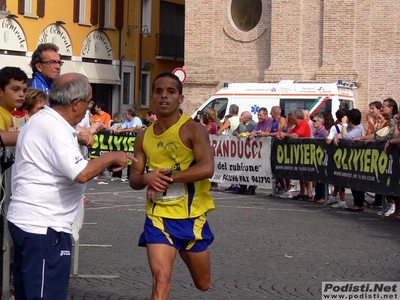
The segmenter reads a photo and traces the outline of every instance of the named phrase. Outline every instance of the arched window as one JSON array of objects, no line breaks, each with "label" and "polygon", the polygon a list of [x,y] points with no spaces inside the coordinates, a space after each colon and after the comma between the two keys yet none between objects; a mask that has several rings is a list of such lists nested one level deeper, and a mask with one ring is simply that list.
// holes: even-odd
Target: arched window
[{"label": "arched window", "polygon": [[233,21],[238,28],[243,31],[249,31],[256,27],[260,20],[262,12],[262,0],[232,0],[231,5],[231,13]]}]

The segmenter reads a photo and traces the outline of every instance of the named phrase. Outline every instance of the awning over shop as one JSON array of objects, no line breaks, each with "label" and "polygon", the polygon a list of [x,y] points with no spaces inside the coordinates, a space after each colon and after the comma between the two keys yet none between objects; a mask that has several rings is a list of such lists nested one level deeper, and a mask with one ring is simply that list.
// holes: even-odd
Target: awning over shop
[{"label": "awning over shop", "polygon": [[71,61],[69,60],[64,60],[64,63],[61,69],[61,74],[72,73],[78,73],[87,76],[85,72],[82,67],[82,62]]},{"label": "awning over shop", "polygon": [[21,69],[26,73],[30,79],[32,75],[32,71],[29,65],[30,61],[26,56],[10,55],[0,55],[0,69],[7,66],[15,67],[19,67]]},{"label": "awning over shop", "polygon": [[82,62],[82,67],[88,78],[90,83],[109,84],[115,84],[120,85],[121,81],[117,73],[112,65],[96,63],[92,63]]}]

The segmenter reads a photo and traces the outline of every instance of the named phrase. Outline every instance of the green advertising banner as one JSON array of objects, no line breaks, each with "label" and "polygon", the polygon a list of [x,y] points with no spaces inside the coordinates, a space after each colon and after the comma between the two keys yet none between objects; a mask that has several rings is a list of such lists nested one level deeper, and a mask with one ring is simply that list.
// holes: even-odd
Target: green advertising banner
[{"label": "green advertising banner", "polygon": [[134,145],[136,138],[137,133],[135,132],[115,133],[111,131],[101,131],[94,135],[94,143],[90,150],[90,157],[95,158],[105,153],[112,151],[122,151],[133,154],[134,152]]},{"label": "green advertising banner", "polygon": [[316,139],[289,139],[284,141],[276,139],[273,140],[271,155],[271,165],[272,171],[278,178],[289,178],[303,180],[308,180],[332,184],[339,186],[361,191],[368,191],[386,195],[391,195],[400,196],[400,178],[399,173],[394,171],[399,168],[400,159],[398,147],[394,145],[386,154],[384,150],[384,143],[370,142],[366,144],[362,141],[354,142],[351,140],[340,140],[339,147],[332,144],[327,145],[325,139]]}]

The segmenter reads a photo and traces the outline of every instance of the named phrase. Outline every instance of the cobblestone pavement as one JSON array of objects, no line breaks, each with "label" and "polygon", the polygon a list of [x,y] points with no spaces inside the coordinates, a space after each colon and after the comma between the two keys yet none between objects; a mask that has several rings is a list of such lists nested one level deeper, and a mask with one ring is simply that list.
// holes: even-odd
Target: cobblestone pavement
[{"label": "cobblestone pavement", "polygon": [[[216,238],[210,248],[212,263],[212,286],[208,292],[197,291],[182,260],[178,257],[174,267],[170,299],[244,300],[273,299],[321,299],[321,281],[397,281],[400,277],[399,268],[396,263],[399,259],[399,234],[400,220],[381,220],[372,209],[355,213],[306,202],[269,197],[271,191],[258,188],[256,196],[245,196],[225,193],[221,191],[212,191],[217,208],[207,216]],[[70,281],[68,299],[110,299],[114,300],[149,299],[151,292],[151,279],[145,248],[138,248],[137,241],[142,229],[144,218],[145,191],[132,191],[127,183],[93,180],[88,185],[86,194],[88,201],[85,211],[84,225],[80,233],[79,262],[78,276],[73,276]],[[347,195],[348,205],[352,200],[351,196]]]}]

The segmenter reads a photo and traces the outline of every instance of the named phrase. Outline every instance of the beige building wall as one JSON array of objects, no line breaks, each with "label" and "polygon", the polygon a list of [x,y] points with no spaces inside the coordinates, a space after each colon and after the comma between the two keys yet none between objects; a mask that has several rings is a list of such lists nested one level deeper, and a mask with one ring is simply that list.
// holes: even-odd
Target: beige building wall
[{"label": "beige building wall", "polygon": [[370,1],[352,0],[303,0],[291,1],[263,0],[261,21],[253,30],[246,32],[239,30],[233,22],[230,14],[231,0],[186,0],[185,67],[189,77],[183,88],[186,98],[183,108],[186,113],[190,114],[216,91],[222,87],[224,82],[275,82],[285,79],[307,82],[335,82],[339,79],[349,82],[357,81],[359,88],[355,90],[357,106],[364,113],[367,109],[368,103],[391,96],[396,100],[400,99],[399,79],[400,45],[399,41],[400,29],[400,6],[397,0]]}]

